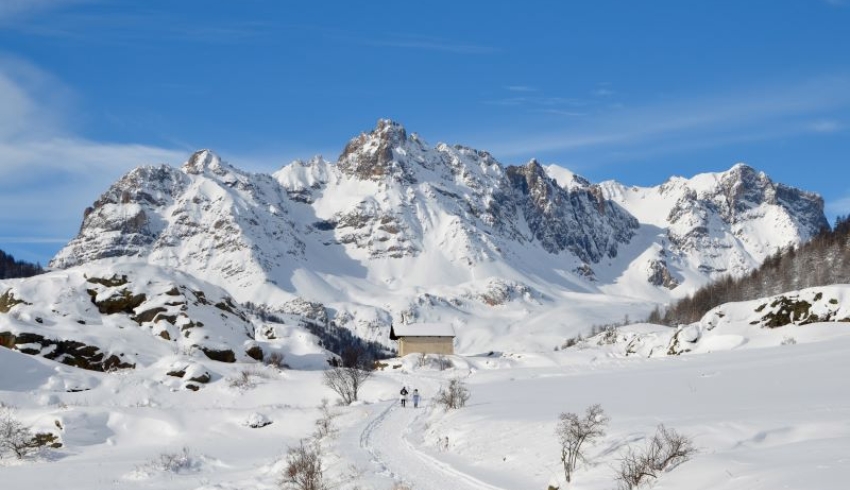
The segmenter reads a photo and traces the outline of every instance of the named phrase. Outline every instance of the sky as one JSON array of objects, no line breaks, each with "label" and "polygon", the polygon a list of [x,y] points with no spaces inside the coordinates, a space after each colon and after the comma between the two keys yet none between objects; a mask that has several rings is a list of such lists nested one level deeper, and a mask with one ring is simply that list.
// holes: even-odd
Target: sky
[{"label": "sky", "polygon": [[766,173],[776,181],[822,194],[830,222],[850,209],[850,0],[722,0],[459,2],[317,2],[161,0],[0,0],[0,231],[0,248],[22,259],[44,263],[79,231],[83,210],[124,173],[138,165],[167,163],[178,167],[196,149],[211,148],[236,167],[257,172],[273,172],[293,159],[320,154],[334,161],[349,139],[373,128],[378,118],[394,118],[430,143],[457,143],[489,151],[503,164],[523,164],[531,158],[565,167],[595,182],[611,179],[638,186],[658,185],[671,176],[723,171],[742,161]]}]

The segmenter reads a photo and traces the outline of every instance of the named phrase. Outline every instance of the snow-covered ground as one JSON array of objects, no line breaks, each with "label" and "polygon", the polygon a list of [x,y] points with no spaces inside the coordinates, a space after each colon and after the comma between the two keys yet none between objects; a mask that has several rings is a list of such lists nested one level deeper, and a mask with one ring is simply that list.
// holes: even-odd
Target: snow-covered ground
[{"label": "snow-covered ground", "polygon": [[[691,437],[699,451],[691,460],[660,476],[655,489],[846,489],[850,473],[850,323],[824,323],[759,330],[743,321],[701,331],[701,341],[713,347],[675,356],[624,355],[615,345],[585,345],[548,353],[509,353],[451,358],[453,366],[443,372],[413,356],[391,362],[365,385],[361,401],[350,407],[335,407],[337,434],[323,440],[327,478],[334,488],[388,490],[400,482],[414,489],[541,489],[562,479],[555,428],[560,412],[582,412],[591,404],[600,403],[611,420],[606,436],[586,449],[588,461],[580,466],[570,489],[615,489],[614,473],[627,446],[640,446],[660,422]],[[215,363],[215,377],[197,392],[187,391],[162,376],[163,362],[117,373],[90,372],[0,348],[0,402],[34,430],[54,432],[65,445],[21,461],[5,456],[0,462],[2,489],[55,488],[278,489],[286,450],[314,432],[321,399],[335,397],[321,382],[321,370],[278,370],[252,362]],[[447,413],[433,404],[438,388],[459,375],[473,394],[467,407]],[[425,397],[421,408],[399,408],[396,394],[402,385],[419,389]],[[231,386],[244,370],[254,386]],[[731,335],[734,330],[745,341],[732,343],[711,340]],[[248,425],[265,420],[272,423],[259,429]]]}]

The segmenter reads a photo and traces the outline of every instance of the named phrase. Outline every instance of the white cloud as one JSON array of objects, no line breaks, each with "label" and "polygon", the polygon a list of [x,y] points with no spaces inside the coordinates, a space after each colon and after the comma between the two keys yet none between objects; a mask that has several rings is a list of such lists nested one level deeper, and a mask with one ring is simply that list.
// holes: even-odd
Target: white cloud
[{"label": "white cloud", "polygon": [[0,215],[1,243],[55,243],[63,237],[68,241],[78,229],[83,211],[115,180],[128,170],[139,165],[159,163],[180,164],[188,155],[188,151],[133,144],[118,144],[93,141],[77,136],[64,122],[74,103],[73,93],[48,74],[23,60],[0,55],[0,139],[0,209],[5,210]]},{"label": "white cloud", "polygon": [[522,85],[510,85],[503,87],[507,90],[513,92],[534,92],[538,90],[534,87]]},{"label": "white cloud", "polygon": [[[549,152],[568,152],[604,146],[606,150],[658,147],[673,143],[680,146],[688,141],[714,141],[720,145],[724,141],[757,135],[761,138],[770,133],[788,135],[792,119],[802,117],[817,118],[819,112],[832,111],[850,106],[850,77],[844,75],[811,79],[792,85],[776,87],[761,87],[729,94],[682,97],[653,104],[637,105],[599,113],[575,123],[548,132],[517,135],[513,129],[479,145],[502,157],[522,157]],[[796,124],[796,133],[835,130],[836,126],[829,124],[805,127]],[[518,105],[529,102],[527,98],[516,98],[503,101]]]},{"label": "white cloud", "polygon": [[813,131],[819,133],[835,133],[840,131],[843,129],[842,125],[838,122],[834,120],[820,120],[814,122],[809,125],[809,128]]},{"label": "white cloud", "polygon": [[390,39],[376,40],[366,40],[363,44],[375,46],[447,52],[458,54],[491,54],[498,50],[489,46],[461,43],[451,40],[414,36],[411,37],[402,37]]},{"label": "white cloud", "polygon": [[20,20],[23,17],[52,9],[58,8],[69,5],[82,3],[87,0],[3,0],[0,3],[0,25],[9,23]]}]

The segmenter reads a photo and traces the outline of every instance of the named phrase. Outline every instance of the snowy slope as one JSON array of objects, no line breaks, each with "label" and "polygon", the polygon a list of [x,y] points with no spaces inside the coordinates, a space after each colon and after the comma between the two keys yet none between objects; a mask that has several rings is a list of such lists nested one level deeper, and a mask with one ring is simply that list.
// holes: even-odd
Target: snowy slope
[{"label": "snowy slope", "polygon": [[[176,371],[192,366],[191,370],[214,372],[216,364],[260,360],[276,351],[293,357],[287,361],[295,365],[303,364],[298,357],[316,358],[306,363],[324,365],[325,353],[311,340],[298,347],[299,330],[257,321],[223,290],[179,271],[172,271],[148,264],[134,263],[121,265],[90,265],[51,272],[30,278],[0,281],[0,345],[28,354],[53,359],[64,364],[95,371],[103,371],[149,367],[169,357],[181,358],[184,366]],[[178,376],[188,381],[194,375]]]},{"label": "snowy slope", "polygon": [[[520,352],[449,358],[451,365],[442,372],[433,358],[422,364],[416,355],[392,361],[363,387],[362,401],[350,407],[332,407],[335,435],[322,439],[324,474],[329,486],[343,490],[390,490],[400,483],[418,490],[469,489],[525,490],[559,483],[564,488],[555,428],[560,412],[579,412],[599,402],[612,421],[602,439],[586,446],[587,461],[578,465],[573,486],[593,490],[616,488],[615,471],[628,447],[641,447],[660,422],[690,437],[698,450],[689,461],[661,473],[653,488],[703,490],[844,489],[850,472],[846,449],[850,444],[850,360],[850,324],[839,322],[767,327],[749,323],[781,310],[780,303],[755,312],[762,302],[722,306],[718,324],[704,332],[703,348],[672,357],[617,356],[610,345],[532,354]],[[336,396],[321,384],[321,371],[282,371],[247,363],[209,363],[213,377],[198,393],[179,388],[183,382],[162,372],[186,360],[178,354],[132,370],[110,373],[86,371],[0,348],[0,366],[16,375],[0,377],[0,406],[14,406],[14,416],[34,430],[54,434],[64,445],[21,460],[0,458],[3,489],[50,488],[76,489],[141,488],[224,490],[280,488],[287,449],[313,433],[321,399]],[[785,295],[810,302],[810,312],[839,319],[845,314],[849,285]],[[434,405],[434,395],[453,377],[462,377],[472,395],[467,407],[448,412]],[[396,395],[401,386],[419,389],[424,396],[421,408],[399,408]],[[718,341],[734,333],[746,341],[738,344]],[[234,384],[247,371],[251,385]],[[168,467],[169,454],[186,464]],[[790,334],[801,341],[796,344],[780,342]]]}]

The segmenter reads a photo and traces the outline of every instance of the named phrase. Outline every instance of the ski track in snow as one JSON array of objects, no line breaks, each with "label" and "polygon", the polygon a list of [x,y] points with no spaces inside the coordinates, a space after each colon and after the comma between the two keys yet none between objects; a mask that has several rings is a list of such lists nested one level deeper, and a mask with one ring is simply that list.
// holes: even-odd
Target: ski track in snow
[{"label": "ski track in snow", "polygon": [[488,484],[451,466],[419,450],[409,439],[416,422],[427,413],[423,408],[416,409],[410,408],[402,409],[395,401],[391,401],[376,417],[367,424],[360,437],[360,447],[372,456],[372,462],[377,466],[380,473],[418,490],[443,490],[447,489],[460,490],[472,489],[481,490],[505,490],[500,487]]}]

